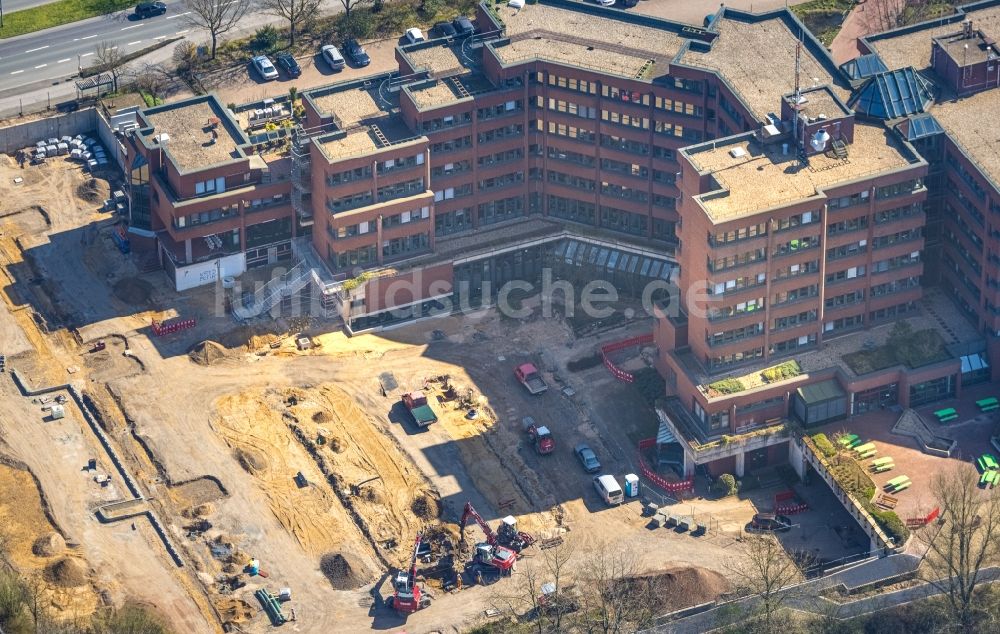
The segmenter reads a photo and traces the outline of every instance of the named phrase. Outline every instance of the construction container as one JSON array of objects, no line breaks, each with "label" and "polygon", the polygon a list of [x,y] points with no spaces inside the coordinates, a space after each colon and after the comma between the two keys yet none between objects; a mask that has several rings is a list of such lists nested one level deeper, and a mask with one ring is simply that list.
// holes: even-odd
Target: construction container
[{"label": "construction container", "polygon": [[278,596],[279,600],[283,602],[290,601],[292,597],[291,594],[291,589],[287,587],[283,588],[280,588]]},{"label": "construction container", "polygon": [[638,497],[640,493],[640,485],[638,476],[635,474],[626,474],[624,477],[625,484],[624,491],[626,496],[631,498]]},{"label": "construction container", "polygon": [[50,416],[52,420],[56,420],[61,419],[65,417],[65,412],[63,406],[58,404],[53,404],[50,409]]}]

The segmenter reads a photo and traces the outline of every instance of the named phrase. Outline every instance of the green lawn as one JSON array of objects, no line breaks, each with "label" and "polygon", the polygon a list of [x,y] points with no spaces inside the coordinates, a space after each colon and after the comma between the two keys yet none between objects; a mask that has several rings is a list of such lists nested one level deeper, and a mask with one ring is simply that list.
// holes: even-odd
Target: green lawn
[{"label": "green lawn", "polygon": [[914,332],[903,341],[895,342],[891,341],[877,348],[850,353],[843,355],[843,361],[848,364],[855,373],[860,375],[898,365],[906,365],[912,369],[947,359],[951,356],[945,348],[945,343],[938,332],[932,328]]},{"label": "green lawn", "polygon": [[29,33],[117,11],[134,6],[137,0],[60,0],[49,4],[4,14],[4,25],[0,30],[0,39]]}]

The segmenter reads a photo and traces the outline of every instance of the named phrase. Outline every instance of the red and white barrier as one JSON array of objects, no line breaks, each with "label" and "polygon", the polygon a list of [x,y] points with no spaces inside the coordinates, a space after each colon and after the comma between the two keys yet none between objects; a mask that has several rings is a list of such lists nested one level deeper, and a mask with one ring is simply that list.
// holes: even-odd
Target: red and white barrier
[{"label": "red and white barrier", "polygon": [[155,320],[152,321],[152,331],[155,336],[161,336],[196,327],[196,319],[185,319],[183,320],[168,322],[163,322]]},{"label": "red and white barrier", "polygon": [[609,359],[608,354],[614,352],[636,346],[651,344],[654,340],[653,334],[651,333],[616,342],[613,342],[600,347],[600,352],[604,365],[616,378],[626,383],[631,383],[636,379],[632,373],[619,368]]},{"label": "red and white barrier", "polygon": [[674,493],[693,490],[694,486],[694,481],[693,477],[680,481],[670,482],[665,479],[648,466],[642,454],[642,451],[656,445],[656,438],[647,438],[640,441],[638,445],[639,450],[638,457],[639,466],[640,470],[645,477],[661,488],[670,493]]}]

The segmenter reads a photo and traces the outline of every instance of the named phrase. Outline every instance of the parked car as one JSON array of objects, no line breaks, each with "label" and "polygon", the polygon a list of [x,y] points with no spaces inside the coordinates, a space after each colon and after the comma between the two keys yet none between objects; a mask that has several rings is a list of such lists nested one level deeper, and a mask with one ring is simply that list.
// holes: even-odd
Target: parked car
[{"label": "parked car", "polygon": [[600,5],[604,7],[610,7],[614,5],[615,4],[615,0],[596,0],[596,2]]},{"label": "parked car", "polygon": [[758,513],[753,516],[751,521],[746,527],[747,532],[787,532],[792,526],[791,519],[787,516],[768,513]]},{"label": "parked car", "polygon": [[354,39],[349,39],[344,44],[344,53],[356,66],[366,66],[370,64],[371,60],[364,48]]},{"label": "parked car", "polygon": [[574,448],[574,452],[587,473],[595,473],[601,469],[600,463],[594,451],[585,443],[581,443]]},{"label": "parked car", "polygon": [[438,37],[453,38],[457,35],[457,31],[451,23],[446,21],[442,21],[435,24],[433,28]]},{"label": "parked car", "polygon": [[420,29],[415,27],[406,30],[405,35],[406,40],[407,39],[408,43],[412,44],[425,41],[425,39]]},{"label": "parked car", "polygon": [[296,78],[300,76],[302,72],[301,68],[293,56],[287,52],[281,52],[276,55],[275,61],[276,65],[287,73],[289,77]]},{"label": "parked car", "polygon": [[460,16],[453,20],[452,24],[460,37],[467,37],[473,35],[475,32],[475,28],[473,22],[468,17]]},{"label": "parked car", "polygon": [[134,13],[139,19],[143,19],[160,15],[165,14],[167,10],[165,3],[158,1],[153,2],[140,2],[135,8]]},{"label": "parked car", "polygon": [[268,57],[264,55],[260,55],[252,58],[252,65],[266,82],[278,78],[278,72],[276,68]]},{"label": "parked car", "polygon": [[336,47],[332,45],[324,45],[321,49],[322,56],[332,69],[339,71],[345,67],[346,63],[344,58]]}]

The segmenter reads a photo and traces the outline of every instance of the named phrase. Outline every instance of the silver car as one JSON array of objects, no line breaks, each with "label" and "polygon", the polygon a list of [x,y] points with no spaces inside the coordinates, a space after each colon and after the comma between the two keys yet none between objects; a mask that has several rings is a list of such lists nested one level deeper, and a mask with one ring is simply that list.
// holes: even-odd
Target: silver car
[{"label": "silver car", "polygon": [[345,59],[336,47],[332,45],[324,45],[321,49],[321,53],[323,58],[330,66],[334,70],[340,70],[344,68],[346,64]]},{"label": "silver car", "polygon": [[252,60],[253,66],[264,80],[270,80],[277,79],[279,75],[277,69],[268,57],[264,55],[254,56]]}]

